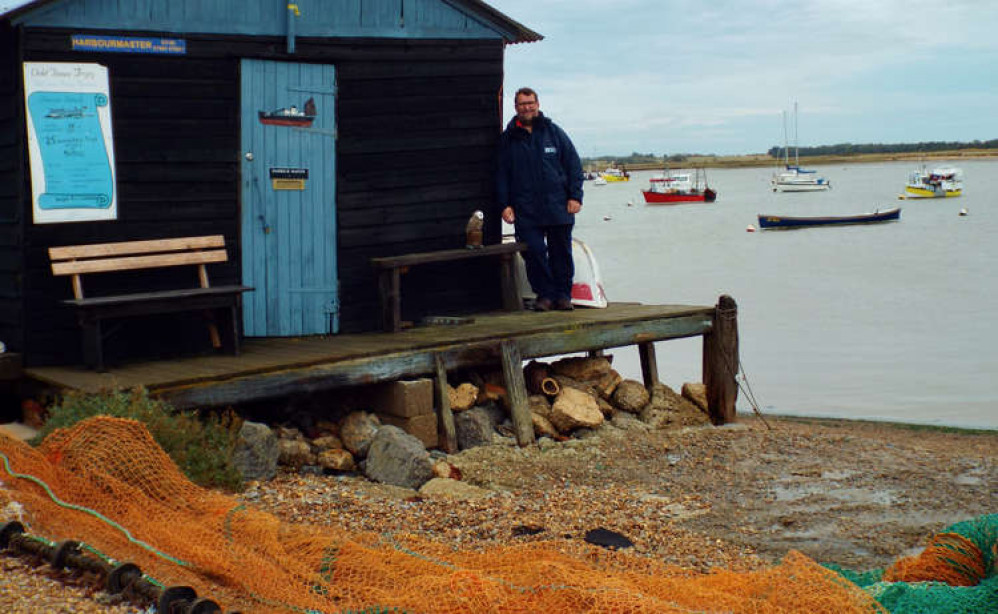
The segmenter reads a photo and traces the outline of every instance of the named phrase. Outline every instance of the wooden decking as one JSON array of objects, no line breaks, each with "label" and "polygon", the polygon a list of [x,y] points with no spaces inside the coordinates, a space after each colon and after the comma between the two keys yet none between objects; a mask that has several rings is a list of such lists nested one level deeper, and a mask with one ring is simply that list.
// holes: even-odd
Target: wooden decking
[{"label": "wooden decking", "polygon": [[372,333],[300,338],[246,338],[239,356],[215,355],[131,363],[111,367],[103,374],[78,366],[38,367],[25,369],[25,376],[42,384],[65,390],[91,391],[142,386],[180,408],[226,405],[286,395],[403,378],[437,375],[437,360],[447,370],[491,364],[500,367],[504,346],[513,343],[523,359],[639,344],[645,380],[656,379],[652,341],[710,334],[717,309],[713,306],[649,305],[615,303],[604,309],[577,309],[571,312],[499,312],[476,315],[469,324],[422,326],[395,333]]}]

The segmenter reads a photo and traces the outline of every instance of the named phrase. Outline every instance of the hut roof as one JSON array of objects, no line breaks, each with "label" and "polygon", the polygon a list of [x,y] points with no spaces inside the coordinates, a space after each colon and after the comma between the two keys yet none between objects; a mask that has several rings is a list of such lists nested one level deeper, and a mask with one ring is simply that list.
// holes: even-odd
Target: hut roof
[{"label": "hut roof", "polygon": [[[512,19],[488,4],[480,0],[439,0],[442,2],[490,24],[502,32],[505,42],[509,44],[542,41],[543,36]],[[14,21],[20,17],[51,4],[68,1],[66,0],[0,0],[0,20]]]}]

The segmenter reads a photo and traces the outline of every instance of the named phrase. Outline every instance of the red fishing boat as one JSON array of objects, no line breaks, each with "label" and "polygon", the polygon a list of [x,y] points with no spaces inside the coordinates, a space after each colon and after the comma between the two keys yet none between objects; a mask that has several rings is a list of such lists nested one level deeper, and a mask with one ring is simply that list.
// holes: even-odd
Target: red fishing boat
[{"label": "red fishing boat", "polygon": [[642,191],[646,204],[672,204],[692,202],[714,202],[717,196],[716,192],[707,186],[705,173],[699,168],[695,172],[687,171],[666,171],[662,174],[651,178],[649,189]]}]

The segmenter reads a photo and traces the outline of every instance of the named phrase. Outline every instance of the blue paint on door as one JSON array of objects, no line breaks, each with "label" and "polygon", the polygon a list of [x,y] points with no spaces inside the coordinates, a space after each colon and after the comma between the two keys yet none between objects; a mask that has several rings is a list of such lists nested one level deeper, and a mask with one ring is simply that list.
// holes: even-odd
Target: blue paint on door
[{"label": "blue paint on door", "polygon": [[242,259],[244,283],[256,289],[244,297],[244,329],[246,336],[297,336],[338,332],[335,185],[335,70],[333,66],[242,59],[241,64],[242,214]]}]

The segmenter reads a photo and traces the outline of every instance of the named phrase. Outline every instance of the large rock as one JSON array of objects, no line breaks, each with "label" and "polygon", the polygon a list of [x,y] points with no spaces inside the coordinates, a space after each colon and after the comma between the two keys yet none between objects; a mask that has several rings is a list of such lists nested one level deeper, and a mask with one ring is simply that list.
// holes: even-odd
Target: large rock
[{"label": "large rock", "polygon": [[368,478],[382,483],[414,489],[418,489],[433,477],[432,463],[429,454],[418,439],[397,427],[389,425],[380,428],[371,443],[364,466],[364,473]]},{"label": "large rock", "polygon": [[654,386],[650,402],[640,413],[640,420],[656,428],[691,426],[697,426],[709,423],[709,419],[706,413],[666,385],[659,383]]},{"label": "large rock", "polygon": [[298,469],[305,465],[314,465],[316,459],[311,447],[308,442],[301,439],[285,439],[283,438],[278,440],[278,448],[279,452],[278,459],[279,464],[285,466]]},{"label": "large rock", "polygon": [[609,400],[619,385],[623,380],[622,376],[616,371],[611,369],[594,382],[593,386],[599,394],[601,398]]},{"label": "large rock", "polygon": [[595,428],[603,423],[604,417],[594,397],[574,388],[563,388],[553,403],[550,420],[554,427],[564,433],[579,428]]},{"label": "large rock", "polygon": [[551,364],[551,370],[558,375],[566,376],[573,379],[583,381],[592,381],[600,379],[604,374],[608,373],[611,369],[610,361],[605,357],[572,357],[560,359]]},{"label": "large rock", "polygon": [[467,410],[474,406],[478,399],[479,393],[479,388],[470,383],[465,382],[461,384],[456,388],[448,387],[448,395],[452,412],[462,412]]},{"label": "large rock", "polygon": [[233,462],[245,481],[262,480],[269,480],[275,477],[277,472],[279,452],[278,438],[267,425],[248,421],[242,424],[239,433],[239,437],[233,452]]},{"label": "large rock", "polygon": [[642,383],[637,381],[628,379],[621,382],[616,388],[611,398],[613,405],[619,409],[628,413],[637,414],[649,403],[650,397],[649,393]]},{"label": "large rock", "polygon": [[326,449],[318,454],[317,463],[324,469],[332,471],[353,471],[356,466],[353,457],[346,449]]},{"label": "large rock", "polygon": [[493,417],[489,412],[480,407],[475,407],[464,412],[454,415],[455,427],[459,449],[463,450],[483,445],[488,445],[492,443],[495,424]]},{"label": "large rock", "polygon": [[353,411],[342,420],[340,431],[340,437],[345,448],[351,452],[356,458],[364,458],[376,434],[381,427],[380,421],[376,415],[363,411]]},{"label": "large rock", "polygon": [[533,428],[535,435],[539,437],[546,436],[553,438],[557,437],[559,434],[557,430],[548,418],[534,412],[531,412],[531,417]]},{"label": "large rock", "polygon": [[543,395],[530,395],[528,398],[528,407],[531,412],[546,417],[550,416],[551,410],[551,404],[547,397]]},{"label": "large rock", "polygon": [[708,407],[705,384],[699,383],[687,382],[682,385],[681,392],[681,396],[700,408],[704,413],[708,413]]}]

